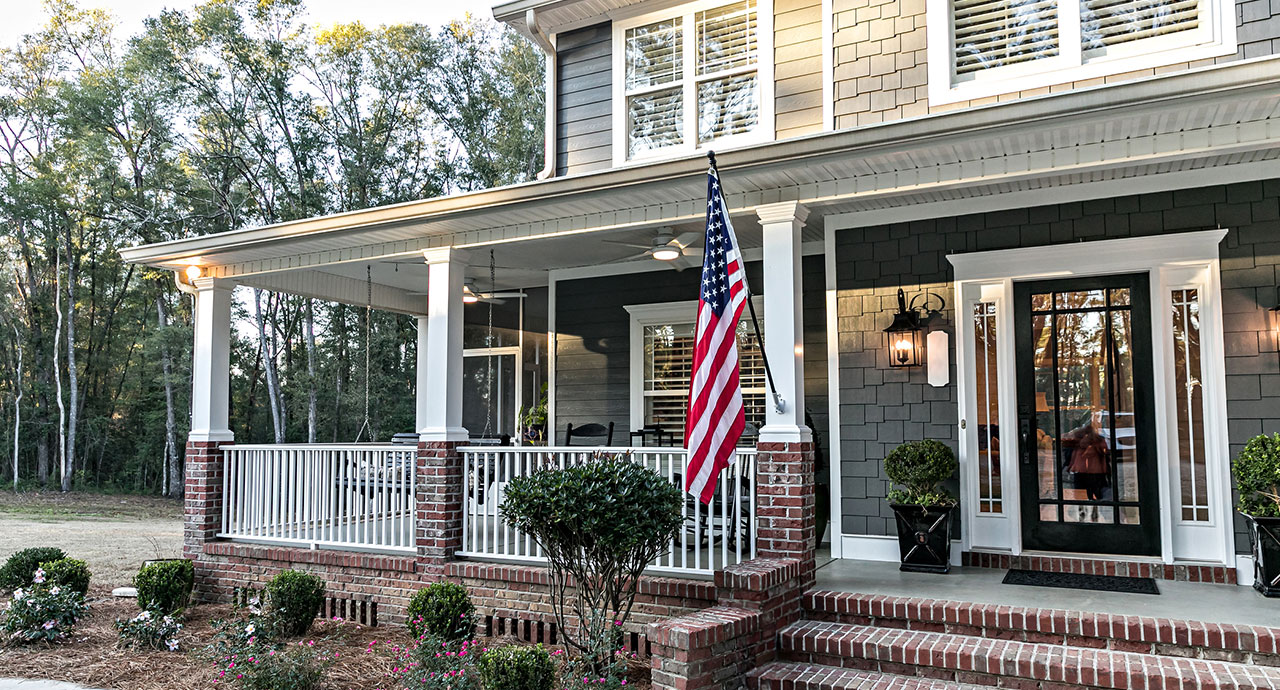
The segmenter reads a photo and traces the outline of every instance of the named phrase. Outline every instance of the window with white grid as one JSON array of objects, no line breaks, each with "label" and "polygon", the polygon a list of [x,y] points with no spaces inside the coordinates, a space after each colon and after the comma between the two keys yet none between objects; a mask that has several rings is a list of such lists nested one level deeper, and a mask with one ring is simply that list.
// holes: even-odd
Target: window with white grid
[{"label": "window with white grid", "polygon": [[742,0],[730,3],[721,0],[689,4],[663,13],[614,22],[616,82],[614,91],[615,159],[619,162],[689,152],[714,145],[720,147],[760,141],[772,135],[771,4],[768,0]]},{"label": "window with white grid", "polygon": [[930,100],[933,105],[992,96],[1235,53],[1234,4],[1229,0],[1081,0],[1066,3],[1049,0],[929,0],[927,7]]}]

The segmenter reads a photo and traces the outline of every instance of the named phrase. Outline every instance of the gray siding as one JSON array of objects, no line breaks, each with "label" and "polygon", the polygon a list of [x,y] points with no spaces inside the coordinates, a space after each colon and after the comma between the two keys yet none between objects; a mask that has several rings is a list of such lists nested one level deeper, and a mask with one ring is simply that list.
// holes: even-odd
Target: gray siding
[{"label": "gray siding", "polygon": [[610,168],[612,163],[611,124],[611,23],[603,23],[557,35],[557,92],[556,175],[564,175]]},{"label": "gray siding", "polygon": [[[556,441],[562,442],[566,423],[615,422],[615,443],[626,444],[630,422],[630,320],[625,305],[685,301],[696,297],[700,272],[694,269],[615,276],[558,282],[556,286]],[[819,255],[804,258],[803,267],[806,403],[824,446],[827,442],[827,389],[823,259]],[[755,262],[747,264],[748,279],[759,295],[762,286],[761,265]]]},{"label": "gray siding", "polygon": [[[844,532],[852,534],[891,535],[892,519],[884,499],[889,485],[880,466],[885,453],[901,441],[930,438],[956,443],[956,386],[935,389],[927,385],[924,371],[890,372],[881,349],[882,330],[892,310],[892,295],[900,285],[910,292],[929,288],[953,305],[952,276],[946,254],[1199,230],[1222,227],[1230,230],[1220,249],[1223,290],[1230,450],[1234,455],[1253,434],[1280,432],[1280,357],[1266,325],[1266,310],[1277,303],[1280,259],[1280,179],[1006,211],[843,231],[836,235]],[[1248,551],[1242,521],[1237,519],[1237,549]],[[953,314],[948,311],[944,327],[954,335]]]}]

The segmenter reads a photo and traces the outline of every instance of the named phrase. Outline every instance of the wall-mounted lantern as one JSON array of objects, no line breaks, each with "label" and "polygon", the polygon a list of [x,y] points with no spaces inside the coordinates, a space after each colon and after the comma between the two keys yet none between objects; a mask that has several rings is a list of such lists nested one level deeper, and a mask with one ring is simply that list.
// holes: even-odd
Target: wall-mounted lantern
[{"label": "wall-mounted lantern", "polygon": [[1276,304],[1272,308],[1268,310],[1269,325],[1278,356],[1280,356],[1280,285],[1276,290]]},{"label": "wall-mounted lantern", "polygon": [[890,366],[896,368],[920,366],[922,357],[922,331],[919,312],[914,308],[908,308],[904,291],[900,288],[897,293],[898,311],[893,317],[893,321],[884,331]]}]

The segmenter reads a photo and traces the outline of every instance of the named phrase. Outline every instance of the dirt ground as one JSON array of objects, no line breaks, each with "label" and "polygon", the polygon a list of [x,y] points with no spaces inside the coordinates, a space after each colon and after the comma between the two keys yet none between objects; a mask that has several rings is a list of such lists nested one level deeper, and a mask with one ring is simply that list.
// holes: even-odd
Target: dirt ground
[{"label": "dirt ground", "polygon": [[151,497],[98,495],[81,493],[36,492],[26,493],[0,492],[0,561],[16,551],[33,546],[57,546],[71,556],[88,562],[95,584],[107,589],[128,584],[145,559],[180,557],[182,542],[181,504],[176,501]]}]

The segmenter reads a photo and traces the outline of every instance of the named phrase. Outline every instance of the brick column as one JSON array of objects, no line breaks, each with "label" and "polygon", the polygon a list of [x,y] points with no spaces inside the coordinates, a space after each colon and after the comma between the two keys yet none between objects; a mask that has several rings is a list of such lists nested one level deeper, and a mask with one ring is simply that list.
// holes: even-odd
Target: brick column
[{"label": "brick column", "polygon": [[760,442],[757,446],[757,499],[756,554],[758,559],[793,559],[799,563],[802,587],[811,586],[814,580],[816,541],[816,492],[814,451],[812,441],[798,442]]},{"label": "brick column", "polygon": [[451,441],[422,441],[418,446],[415,496],[416,502],[415,540],[419,572],[429,575],[431,580],[444,578],[447,564],[462,545],[463,493],[463,473],[462,458],[457,449],[462,444]]}]

